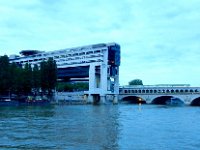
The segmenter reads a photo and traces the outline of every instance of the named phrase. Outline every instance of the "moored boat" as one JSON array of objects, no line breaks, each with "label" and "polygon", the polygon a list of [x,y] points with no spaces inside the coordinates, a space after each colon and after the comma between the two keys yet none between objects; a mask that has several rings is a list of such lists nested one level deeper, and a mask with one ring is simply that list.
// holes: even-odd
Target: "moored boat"
[{"label": "moored boat", "polygon": [[32,97],[34,96],[28,96],[26,99],[19,101],[19,105],[24,106],[40,106],[49,105],[50,103],[50,101],[45,97],[38,96]]},{"label": "moored boat", "polygon": [[0,100],[0,106],[18,106],[19,105],[19,101],[11,100],[10,98],[6,97],[1,97]]},{"label": "moored boat", "polygon": [[15,98],[1,97],[0,100],[0,106],[41,106],[50,105],[50,101],[45,97],[41,97],[37,96],[35,97],[30,96],[26,97]]}]

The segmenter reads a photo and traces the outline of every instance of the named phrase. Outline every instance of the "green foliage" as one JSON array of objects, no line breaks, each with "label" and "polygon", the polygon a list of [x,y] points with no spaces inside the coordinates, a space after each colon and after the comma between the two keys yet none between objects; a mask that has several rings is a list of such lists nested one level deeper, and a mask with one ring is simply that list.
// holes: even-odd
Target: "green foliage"
[{"label": "green foliage", "polygon": [[40,63],[40,77],[41,83],[40,81],[41,85],[40,86],[44,94],[47,90],[48,88],[48,80],[47,82],[48,77],[48,73],[47,70],[48,72],[47,66],[47,62],[44,61]]},{"label": "green foliage", "polygon": [[43,61],[40,65],[41,69],[40,68],[41,72],[40,74],[41,78],[41,87],[43,92],[49,91],[48,92],[50,95],[52,92],[52,90],[54,90],[56,86],[57,80],[57,69],[56,62],[52,59],[54,58],[49,58],[47,62]]},{"label": "green foliage", "polygon": [[135,80],[131,80],[129,83],[129,85],[143,85],[143,83],[141,79],[133,79]]},{"label": "green foliage", "polygon": [[22,82],[23,84],[22,80],[23,82],[23,76],[21,75],[23,75],[22,71],[24,71],[20,68],[14,63],[13,62],[10,66],[10,71],[9,71],[12,76],[10,78],[10,86],[9,84],[10,88],[10,91],[17,93],[20,91],[24,90],[23,89],[22,86],[23,88]]},{"label": "green foliage", "polygon": [[51,93],[53,89],[55,89],[57,81],[57,71],[56,62],[52,59],[54,58],[49,58],[47,62],[47,69],[48,79],[47,77],[48,85],[48,92]]},{"label": "green foliage", "polygon": [[30,93],[31,93],[32,87],[33,87],[32,84],[32,69],[30,64],[26,63],[24,68],[23,71],[23,75],[22,73],[23,77],[23,83],[22,81],[23,86],[23,90],[26,95]]},{"label": "green foliage", "polygon": [[50,95],[51,94],[53,89],[55,89],[57,81],[57,70],[56,63],[52,58],[50,59],[46,62],[41,62],[40,66],[40,70],[37,65],[34,65],[33,70],[30,64],[25,64],[24,68],[18,66],[14,63],[10,64],[8,56],[4,55],[6,56],[0,56],[0,94],[9,94],[7,93],[22,94],[27,95],[33,93],[38,93],[41,88],[46,94],[47,90]]},{"label": "green foliage", "polygon": [[40,88],[40,84],[41,86],[40,82],[41,84],[40,75],[40,71],[38,67],[39,66],[35,64],[33,68],[32,78],[33,82],[33,89],[35,93],[38,93]]},{"label": "green foliage", "polygon": [[77,82],[79,83],[58,83],[57,86],[57,91],[62,92],[66,92],[81,91],[87,91],[89,88],[89,84],[84,82],[85,83],[81,82]]},{"label": "green foliage", "polygon": [[22,83],[24,82],[23,72],[23,69],[17,66],[16,65],[15,71],[15,75],[13,77],[13,90],[10,92],[17,94],[22,94],[23,92],[23,88],[24,90],[23,85]]},{"label": "green foliage", "polygon": [[8,91],[10,89],[10,85],[11,81],[10,82],[11,75],[9,71],[9,61],[8,56],[4,55],[6,56],[1,56],[0,59],[0,92]]}]

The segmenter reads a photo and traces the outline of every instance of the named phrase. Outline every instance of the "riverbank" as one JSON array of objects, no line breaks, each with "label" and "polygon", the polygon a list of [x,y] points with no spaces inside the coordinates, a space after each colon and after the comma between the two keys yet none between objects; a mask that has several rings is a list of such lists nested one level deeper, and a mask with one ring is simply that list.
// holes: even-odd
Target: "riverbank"
[{"label": "riverbank", "polygon": [[30,105],[33,106],[31,105],[35,106],[33,105],[39,106],[37,105],[41,106],[48,105],[50,104],[50,100],[45,97],[35,96],[37,97],[29,96],[23,96],[21,97],[0,97],[0,106],[28,106]]},{"label": "riverbank", "polygon": [[60,100],[56,102],[56,101],[51,102],[51,104],[58,105],[85,105],[89,104],[85,101],[81,100]]}]

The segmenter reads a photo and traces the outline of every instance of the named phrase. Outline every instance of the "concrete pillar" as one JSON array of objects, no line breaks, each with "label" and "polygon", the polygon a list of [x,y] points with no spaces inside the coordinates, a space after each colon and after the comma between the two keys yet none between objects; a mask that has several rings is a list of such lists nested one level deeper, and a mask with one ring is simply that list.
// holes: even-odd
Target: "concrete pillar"
[{"label": "concrete pillar", "polygon": [[90,64],[89,73],[89,93],[92,93],[94,90],[96,86],[95,83],[96,83],[95,80],[95,66],[92,64]]},{"label": "concrete pillar", "polygon": [[100,104],[105,104],[106,102],[106,96],[100,96]]},{"label": "concrete pillar", "polygon": [[56,90],[55,93],[54,98],[56,103],[58,103],[58,92]]},{"label": "concrete pillar", "polygon": [[83,95],[83,101],[87,103],[88,101],[88,96],[87,95]]},{"label": "concrete pillar", "polygon": [[108,65],[105,64],[101,65],[101,74],[100,83],[101,93],[102,95],[106,94],[108,89],[107,90],[108,82],[108,77],[107,70],[107,66]]},{"label": "concrete pillar", "polygon": [[183,99],[183,100],[186,105],[190,105],[192,101],[191,97],[187,96]]},{"label": "concrete pillar", "polygon": [[94,103],[94,99],[92,95],[88,95],[87,102],[89,104],[90,104]]},{"label": "concrete pillar", "polygon": [[114,92],[115,94],[119,94],[119,67],[116,67],[116,70],[117,72],[114,78]]},{"label": "concrete pillar", "polygon": [[114,95],[113,100],[113,104],[118,104],[118,95]]}]

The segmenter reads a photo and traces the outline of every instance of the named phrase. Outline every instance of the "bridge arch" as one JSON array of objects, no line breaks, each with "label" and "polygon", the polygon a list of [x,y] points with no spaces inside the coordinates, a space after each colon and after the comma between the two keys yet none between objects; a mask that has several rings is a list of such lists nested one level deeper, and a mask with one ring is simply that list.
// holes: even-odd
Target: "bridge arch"
[{"label": "bridge arch", "polygon": [[196,98],[193,100],[192,101],[190,105],[193,106],[200,106],[200,97]]},{"label": "bridge arch", "polygon": [[122,102],[125,102],[133,104],[137,104],[141,103],[142,104],[146,104],[146,102],[143,98],[136,96],[127,96],[123,98],[122,97]]},{"label": "bridge arch", "polygon": [[160,97],[155,97],[157,98],[153,99],[151,103],[153,104],[157,104],[160,105],[158,104],[162,105],[166,105],[166,101],[170,100],[172,98],[177,98],[177,100],[184,104],[184,101],[177,97],[171,96],[158,96]]},{"label": "bridge arch", "polygon": [[165,104],[165,102],[169,99],[173,97],[171,96],[158,96],[160,97],[155,97],[157,98],[153,99],[151,103],[154,104]]}]

